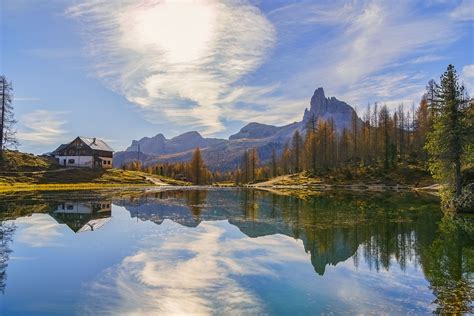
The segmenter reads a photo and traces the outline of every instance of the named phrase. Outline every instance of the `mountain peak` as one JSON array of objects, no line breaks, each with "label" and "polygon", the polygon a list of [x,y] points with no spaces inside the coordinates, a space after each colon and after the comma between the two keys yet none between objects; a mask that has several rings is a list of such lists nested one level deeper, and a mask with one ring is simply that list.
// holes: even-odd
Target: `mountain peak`
[{"label": "mountain peak", "polygon": [[313,95],[312,99],[318,100],[322,100],[326,99],[324,91],[325,90],[321,87],[320,87],[316,89]]},{"label": "mountain peak", "polygon": [[335,123],[337,129],[340,130],[345,127],[349,127],[350,123],[353,113],[355,113],[353,108],[345,102],[341,101],[334,97],[327,98],[322,87],[318,87],[315,91],[311,99],[310,104],[310,108],[305,110],[303,120],[303,124],[313,119],[318,120],[322,119],[323,120],[333,119]]},{"label": "mountain peak", "polygon": [[173,141],[194,141],[203,139],[203,138],[199,132],[195,131],[190,131],[174,137],[170,140]]},{"label": "mountain peak", "polygon": [[268,137],[274,135],[279,129],[278,127],[270,125],[260,123],[252,122],[243,127],[239,132],[229,137],[230,140],[243,139],[245,138],[250,139],[258,139]]}]

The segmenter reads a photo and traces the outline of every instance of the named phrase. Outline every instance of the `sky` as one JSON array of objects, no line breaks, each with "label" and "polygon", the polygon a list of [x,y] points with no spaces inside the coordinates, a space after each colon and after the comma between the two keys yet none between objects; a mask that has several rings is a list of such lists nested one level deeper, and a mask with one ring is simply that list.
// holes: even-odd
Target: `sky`
[{"label": "sky", "polygon": [[228,138],[249,122],[283,125],[300,120],[316,87],[323,87],[327,96],[334,96],[352,105],[361,115],[369,103],[379,102],[394,110],[401,102],[408,108],[418,104],[429,79],[438,80],[449,64],[453,64],[469,93],[474,94],[474,0],[373,1],[303,1],[257,0],[253,1],[159,0],[134,1],[0,0],[0,72],[12,81],[20,150],[37,154],[48,152],[80,135],[105,139],[116,151],[125,149],[132,140],[161,133],[170,138],[193,129],[208,137]]}]

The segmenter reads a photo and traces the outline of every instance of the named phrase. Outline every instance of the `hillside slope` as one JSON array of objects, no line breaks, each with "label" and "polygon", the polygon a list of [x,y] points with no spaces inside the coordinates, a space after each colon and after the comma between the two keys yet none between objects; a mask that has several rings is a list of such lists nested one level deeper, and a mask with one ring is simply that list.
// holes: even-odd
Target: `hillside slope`
[{"label": "hillside slope", "polygon": [[129,171],[118,169],[106,169],[72,168],[61,168],[48,158],[23,153],[16,151],[6,151],[0,167],[0,191],[19,190],[36,190],[59,189],[83,189],[104,188],[112,186],[158,185],[189,185],[188,183],[146,173],[137,171]]}]

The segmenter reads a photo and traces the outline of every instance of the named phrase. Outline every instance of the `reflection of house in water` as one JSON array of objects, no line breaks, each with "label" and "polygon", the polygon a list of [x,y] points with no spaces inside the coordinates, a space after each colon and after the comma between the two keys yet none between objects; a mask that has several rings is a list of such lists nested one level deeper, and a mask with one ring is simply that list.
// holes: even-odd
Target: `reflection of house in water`
[{"label": "reflection of house in water", "polygon": [[64,223],[75,232],[95,231],[95,230],[99,229],[109,221],[111,216],[111,201],[101,202],[77,202],[70,201],[61,203],[57,206],[55,211],[49,214],[59,222],[57,223]]}]

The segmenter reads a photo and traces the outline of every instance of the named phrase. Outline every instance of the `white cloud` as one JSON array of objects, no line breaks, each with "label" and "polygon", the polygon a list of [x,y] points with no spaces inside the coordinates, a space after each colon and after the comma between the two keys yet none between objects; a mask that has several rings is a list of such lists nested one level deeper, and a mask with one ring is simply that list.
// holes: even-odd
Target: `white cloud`
[{"label": "white cloud", "polygon": [[[273,11],[271,17],[278,27],[288,25],[288,20],[293,21],[293,32],[304,30],[310,25],[312,30],[320,28],[324,30],[330,28],[331,36],[307,37],[315,42],[303,57],[306,66],[288,81],[288,91],[300,90],[309,91],[318,86],[324,86],[329,95],[335,95],[339,97],[358,96],[344,100],[351,104],[365,105],[369,100],[378,99],[381,103],[394,98],[406,98],[423,89],[430,76],[426,74],[422,75],[409,64],[435,61],[440,58],[435,55],[437,50],[447,46],[462,35],[456,23],[447,18],[445,13],[421,14],[416,11],[415,4],[408,2],[378,1],[359,1],[343,5],[339,2],[323,5],[317,4],[311,5],[307,3],[292,5],[280,10]],[[364,85],[374,91],[360,90]],[[418,103],[421,94],[411,101]],[[410,78],[408,83],[404,78]]]},{"label": "white cloud", "polygon": [[463,0],[450,14],[450,16],[454,19],[461,21],[470,21],[474,20],[474,1],[470,0]]},{"label": "white cloud", "polygon": [[408,74],[401,72],[399,73],[392,73],[389,75],[377,75],[371,76],[364,80],[353,85],[351,90],[346,93],[341,94],[342,99],[347,100],[351,100],[352,105],[358,105],[357,109],[360,116],[363,113],[369,100],[373,102],[379,102],[379,104],[385,104],[392,111],[398,108],[399,104],[403,104],[408,111],[413,103],[417,106],[425,90],[425,85],[420,84],[420,75],[416,74]]},{"label": "white cloud", "polygon": [[474,94],[474,64],[469,64],[471,65],[465,65],[463,68],[462,72],[462,76],[461,76],[465,86],[466,87],[469,94]]},{"label": "white cloud", "polygon": [[[135,254],[127,257],[117,265],[107,270],[105,274],[89,288],[91,298],[85,308],[85,313],[126,314],[210,314],[217,309],[224,314],[265,314],[265,304],[255,293],[241,285],[237,280],[243,276],[252,275],[278,277],[278,271],[275,266],[292,262],[307,263],[309,259],[304,250],[302,242],[283,235],[276,235],[257,238],[248,238],[240,234],[236,237],[230,237],[225,233],[229,224],[221,222],[202,222],[197,229],[191,231],[167,220],[163,225],[169,225],[173,233],[167,236],[166,243],[159,246],[154,242],[149,242]],[[99,299],[95,293],[103,293]],[[245,252],[252,255],[241,255]]]},{"label": "white cloud", "polygon": [[472,65],[465,65],[463,68],[463,76],[466,78],[474,78],[474,64],[470,64]]},{"label": "white cloud", "polygon": [[89,47],[89,51],[96,65],[96,74],[105,81],[108,86],[122,94],[130,101],[138,105],[152,118],[160,116],[186,127],[204,129],[204,134],[212,134],[224,129],[221,121],[226,114],[227,104],[223,101],[238,85],[238,81],[261,65],[275,40],[275,29],[256,7],[241,1],[193,1],[189,0],[175,1],[149,1],[140,2],[94,1],[86,1],[69,9],[66,13],[81,20]]},{"label": "white cloud", "polygon": [[17,102],[21,102],[26,101],[24,102],[33,101],[40,101],[40,99],[35,97],[14,97],[14,101]]},{"label": "white cloud", "polygon": [[424,55],[426,56],[422,56],[418,57],[411,61],[412,64],[416,64],[429,63],[445,59],[444,57],[435,55]]},{"label": "white cloud", "polygon": [[31,142],[37,145],[48,145],[56,143],[64,138],[64,136],[67,132],[63,126],[68,122],[63,119],[65,112],[54,112],[46,110],[36,110],[22,116],[20,119],[20,128],[17,134],[18,139],[21,141]]},{"label": "white cloud", "polygon": [[16,240],[32,247],[46,247],[59,246],[62,235],[60,231],[60,227],[52,217],[46,214],[33,214],[33,215],[16,219],[15,222],[19,227],[17,234]]}]

